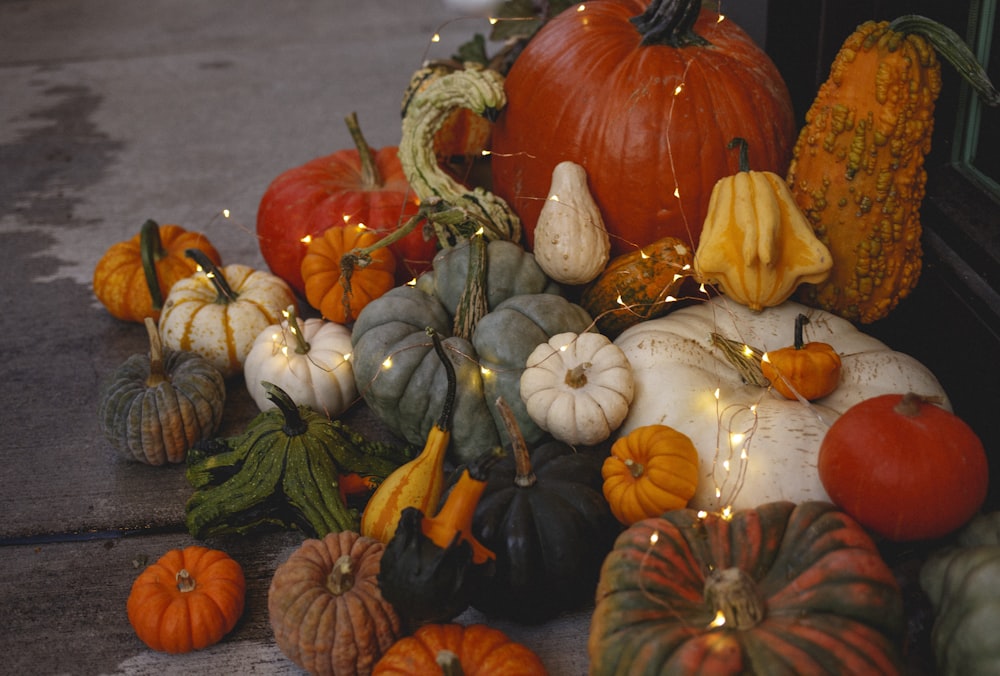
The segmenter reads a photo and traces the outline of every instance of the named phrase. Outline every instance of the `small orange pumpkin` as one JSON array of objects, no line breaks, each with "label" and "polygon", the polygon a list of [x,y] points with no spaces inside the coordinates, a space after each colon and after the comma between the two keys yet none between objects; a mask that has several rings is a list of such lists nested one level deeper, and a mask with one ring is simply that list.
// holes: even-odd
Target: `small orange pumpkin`
[{"label": "small orange pumpkin", "polygon": [[803,326],[809,322],[808,316],[799,313],[795,321],[794,341],[792,346],[768,352],[762,357],[761,368],[763,374],[770,382],[772,387],[787,399],[794,400],[799,396],[810,401],[824,397],[832,393],[839,384],[842,364],[840,356],[830,344],[822,342],[813,342],[805,343],[803,339]]},{"label": "small orange pumpkin", "polygon": [[399,640],[386,652],[374,667],[373,676],[409,676],[415,674],[447,674],[460,673],[466,676],[545,676],[548,672],[538,656],[528,647],[513,641],[502,631],[482,624],[463,625],[455,623],[422,625],[412,635]]},{"label": "small orange pumpkin", "polygon": [[128,618],[138,636],[151,649],[172,653],[184,653],[202,649],[218,642],[234,628],[244,609],[246,583],[242,567],[224,552],[199,545],[169,551],[142,572],[134,582],[127,603]]},{"label": "small orange pumpkin", "polygon": [[396,258],[387,246],[372,248],[382,237],[375,232],[359,224],[331,227],[312,240],[302,261],[301,270],[307,301],[327,319],[340,324],[352,323],[368,303],[395,286]]},{"label": "small orange pumpkin", "polygon": [[186,230],[178,225],[169,224],[161,226],[153,220],[147,220],[136,235],[129,240],[114,244],[104,254],[94,269],[93,290],[98,299],[113,316],[121,320],[142,323],[147,316],[158,321],[163,303],[174,283],[191,275],[197,270],[197,264],[184,254],[188,248],[197,248],[204,252],[215,265],[222,264],[219,253],[203,234]]},{"label": "small orange pumpkin", "polygon": [[657,517],[670,510],[684,508],[696,491],[699,474],[699,455],[691,439],[684,434],[666,425],[654,424],[637,428],[616,441],[602,466],[603,492],[616,518],[625,525],[631,525],[645,518]]}]

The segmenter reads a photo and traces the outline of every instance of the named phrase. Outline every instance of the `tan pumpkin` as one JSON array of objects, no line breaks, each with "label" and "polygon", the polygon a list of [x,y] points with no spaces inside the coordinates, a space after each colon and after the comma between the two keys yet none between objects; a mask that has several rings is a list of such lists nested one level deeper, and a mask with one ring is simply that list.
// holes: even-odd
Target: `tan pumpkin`
[{"label": "tan pumpkin", "polygon": [[384,547],[383,543],[349,531],[328,534],[323,540],[307,539],[275,572],[268,591],[268,613],[277,644],[284,654],[299,666],[313,674],[335,674],[339,676],[370,674],[374,665],[382,655],[401,635],[400,621],[393,607],[382,597],[377,582]]}]

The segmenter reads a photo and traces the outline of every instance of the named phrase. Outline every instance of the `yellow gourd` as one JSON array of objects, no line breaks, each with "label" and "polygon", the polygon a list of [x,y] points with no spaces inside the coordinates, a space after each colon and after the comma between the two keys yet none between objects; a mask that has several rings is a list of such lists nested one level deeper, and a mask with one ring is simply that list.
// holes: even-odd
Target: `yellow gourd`
[{"label": "yellow gourd", "polygon": [[456,387],[456,378],[454,368],[442,345],[439,335],[429,329],[436,353],[443,363],[448,378],[448,390],[440,416],[428,434],[424,447],[417,457],[394,470],[378,487],[369,500],[363,512],[360,527],[361,534],[387,543],[392,539],[404,507],[415,507],[425,514],[436,513],[445,484],[444,462],[450,440]]},{"label": "yellow gourd", "polygon": [[740,146],[740,171],[717,182],[712,191],[700,241],[694,257],[694,272],[700,281],[719,285],[724,294],[755,311],[778,305],[788,299],[800,284],[821,282],[828,275],[832,262],[829,250],[819,241],[782,178],[770,171],[749,171],[746,142],[738,138],[730,142],[730,147]]}]

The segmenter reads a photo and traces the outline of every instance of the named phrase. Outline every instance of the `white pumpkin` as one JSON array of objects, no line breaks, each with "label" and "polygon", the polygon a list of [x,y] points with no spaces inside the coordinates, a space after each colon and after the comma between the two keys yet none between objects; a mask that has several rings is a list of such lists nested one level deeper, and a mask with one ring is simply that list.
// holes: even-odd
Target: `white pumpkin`
[{"label": "white pumpkin", "polygon": [[205,256],[200,256],[198,272],[175,283],[164,304],[159,323],[159,329],[164,347],[200,353],[227,377],[241,373],[244,361],[255,339],[264,328],[280,321],[282,311],[296,302],[294,294],[286,282],[274,274],[235,263],[218,269]]},{"label": "white pumpkin", "polygon": [[340,415],[354,402],[358,395],[350,358],[352,347],[350,329],[340,324],[316,318],[301,321],[290,306],[283,321],[265,328],[257,337],[244,363],[244,376],[249,393],[262,411],[276,406],[267,396],[262,382],[272,383],[284,390],[296,404],[308,406],[332,418]]},{"label": "white pumpkin", "polygon": [[520,380],[520,393],[528,414],[537,425],[557,439],[569,444],[593,445],[606,440],[625,418],[634,393],[631,367],[623,352],[601,333],[566,333],[556,334],[548,342],[540,344],[529,356]]},{"label": "white pumpkin", "polygon": [[[725,297],[716,297],[629,328],[615,342],[630,360],[635,380],[635,396],[619,435],[649,424],[666,424],[691,437],[699,453],[702,475],[697,493],[688,506],[709,511],[740,510],[773,501],[830,500],[819,479],[817,468],[819,445],[830,423],[851,406],[873,396],[911,391],[941,397],[947,409],[951,407],[938,381],[926,367],[908,355],[896,351],[837,316],[790,301],[757,313]],[[712,341],[712,332],[764,351],[787,346],[789,333],[799,312],[810,318],[805,330],[807,340],[830,343],[842,358],[841,382],[833,393],[812,403],[786,399],[770,388],[747,384]]]},{"label": "white pumpkin", "polygon": [[586,171],[582,166],[570,161],[562,161],[554,168],[548,197],[539,213],[534,232],[534,243],[532,251],[538,264],[551,279],[563,284],[580,285],[592,281],[605,269],[610,257],[610,238],[599,209],[588,187]]}]

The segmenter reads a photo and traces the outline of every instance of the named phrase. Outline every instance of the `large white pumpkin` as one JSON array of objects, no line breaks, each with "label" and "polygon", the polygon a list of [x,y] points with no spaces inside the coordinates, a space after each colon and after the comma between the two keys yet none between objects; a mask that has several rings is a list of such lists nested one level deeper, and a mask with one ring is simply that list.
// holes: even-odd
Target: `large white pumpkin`
[{"label": "large white pumpkin", "polygon": [[[840,317],[790,301],[758,312],[721,296],[630,327],[615,340],[632,364],[636,393],[619,435],[649,424],[667,424],[690,437],[699,451],[702,473],[697,491],[689,507],[711,511],[749,509],[771,501],[830,500],[819,479],[816,465],[819,447],[828,427],[847,407],[880,394],[913,392],[941,397],[946,408],[951,407],[939,382],[925,366],[908,355],[897,352]],[[804,342],[825,342],[833,346],[842,358],[841,383],[831,395],[811,403],[786,399],[769,388],[744,383],[739,373],[712,342],[713,333],[767,352],[792,345],[795,319],[800,312],[810,319],[804,330]]]}]

